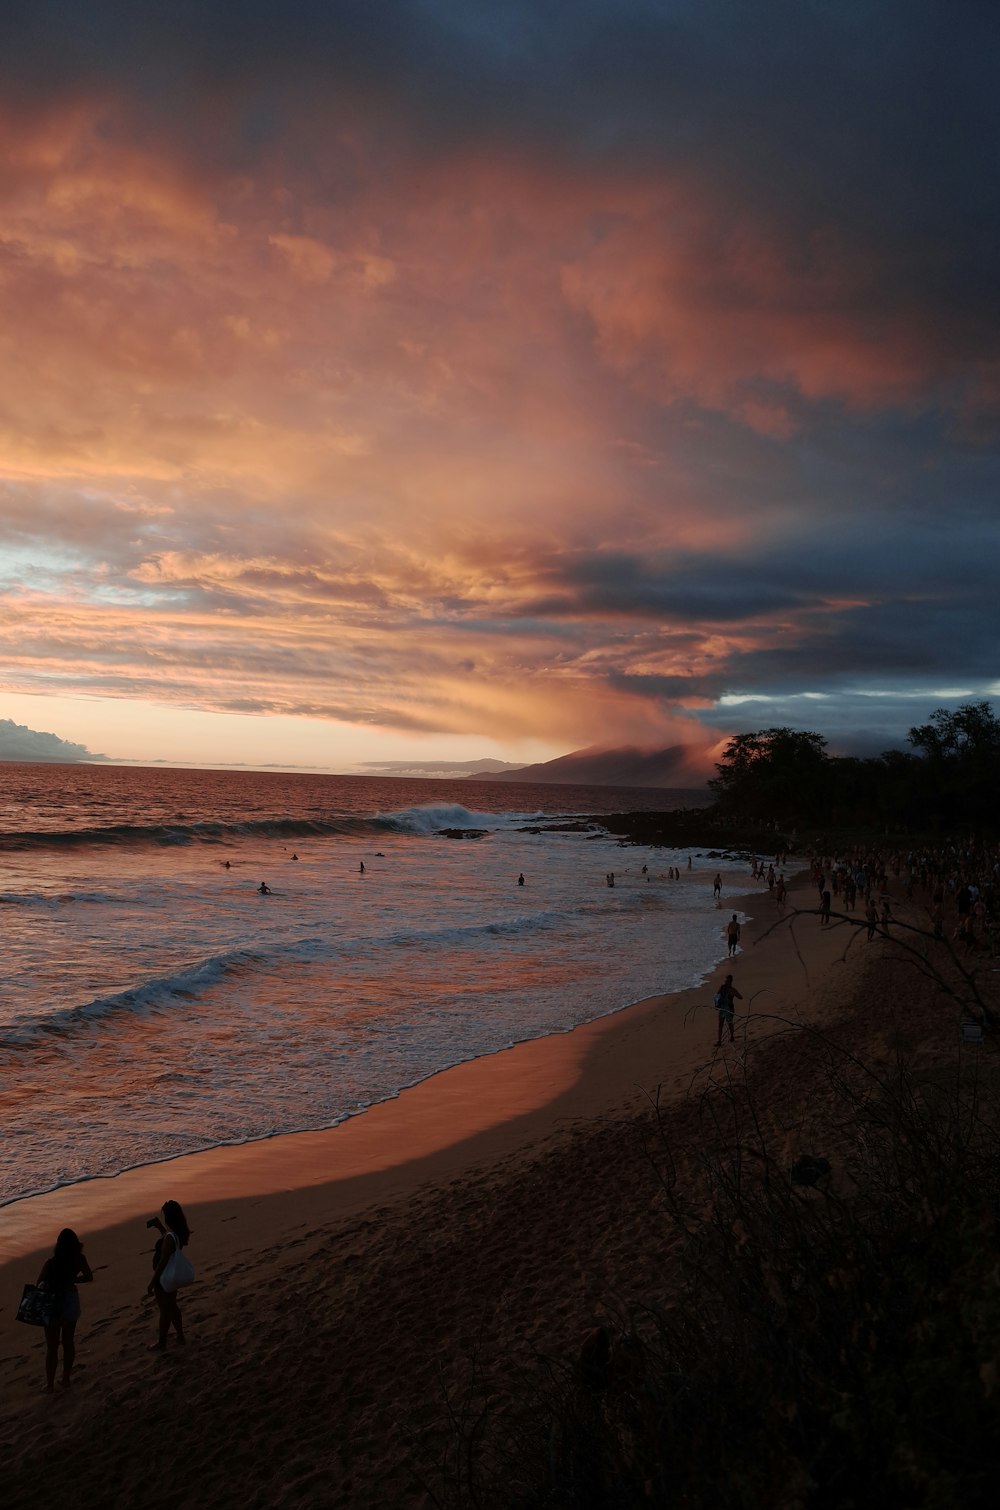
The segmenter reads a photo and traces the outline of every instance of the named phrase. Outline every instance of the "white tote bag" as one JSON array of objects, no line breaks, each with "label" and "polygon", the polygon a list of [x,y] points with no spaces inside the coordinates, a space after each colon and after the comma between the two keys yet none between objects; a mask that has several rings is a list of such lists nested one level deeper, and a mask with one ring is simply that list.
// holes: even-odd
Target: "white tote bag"
[{"label": "white tote bag", "polygon": [[175,1234],[170,1233],[174,1240],[174,1250],[160,1276],[159,1282],[162,1289],[167,1293],[171,1293],[192,1283],[195,1278],[195,1271],[192,1263],[183,1251]]}]

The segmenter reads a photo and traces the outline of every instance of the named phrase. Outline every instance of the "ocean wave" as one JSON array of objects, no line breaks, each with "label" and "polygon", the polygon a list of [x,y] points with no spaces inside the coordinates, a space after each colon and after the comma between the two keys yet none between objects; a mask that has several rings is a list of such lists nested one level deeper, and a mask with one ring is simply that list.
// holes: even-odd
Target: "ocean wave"
[{"label": "ocean wave", "polygon": [[132,987],[42,1015],[17,1017],[7,1020],[0,1035],[0,1048],[13,1049],[49,1036],[60,1037],[77,1031],[83,1026],[124,1012],[146,1016],[167,1009],[178,1000],[190,1001],[228,977],[259,967],[265,956],[247,949],[238,949],[211,957],[173,975],[155,978]]},{"label": "ocean wave", "polygon": [[0,851],[22,851],[47,848],[72,849],[90,846],[175,846],[201,843],[219,845],[242,838],[305,839],[311,837],[366,838],[390,833],[429,837],[445,829],[497,827],[498,815],[473,812],[455,803],[412,808],[365,817],[335,815],[325,818],[269,818],[227,822],[215,821],[178,821],[167,824],[120,824],[69,829],[15,830],[0,831]]},{"label": "ocean wave", "polygon": [[447,829],[480,829],[497,827],[498,815],[472,811],[458,804],[431,804],[385,814],[379,812],[372,821],[373,827],[399,834],[432,835]]},{"label": "ocean wave", "polygon": [[110,892],[78,891],[61,893],[43,892],[12,892],[0,893],[0,906],[6,906],[54,910],[66,904],[81,903],[102,904],[116,899]]},{"label": "ocean wave", "polygon": [[374,944],[381,951],[392,948],[411,948],[415,947],[448,949],[468,946],[492,937],[516,937],[570,927],[577,913],[562,910],[551,910],[543,912],[520,914],[511,918],[491,919],[474,923],[419,929],[402,929],[374,938],[366,937],[338,939],[330,950],[344,956],[370,953]]}]

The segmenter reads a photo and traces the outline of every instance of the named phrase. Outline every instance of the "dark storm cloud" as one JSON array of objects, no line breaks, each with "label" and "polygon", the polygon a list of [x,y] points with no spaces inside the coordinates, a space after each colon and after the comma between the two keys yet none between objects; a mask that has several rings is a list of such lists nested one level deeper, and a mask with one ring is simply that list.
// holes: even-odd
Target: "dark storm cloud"
[{"label": "dark storm cloud", "polygon": [[[870,323],[873,348],[886,338],[887,322],[912,321],[921,353],[931,344],[942,375],[966,359],[981,363],[994,354],[1000,299],[996,269],[1000,252],[1000,94],[993,74],[1000,44],[1000,9],[966,0],[885,0],[878,4],[780,0],[754,6],[723,0],[548,0],[531,4],[404,0],[293,3],[126,0],[37,0],[5,7],[0,28],[0,75],[9,98],[60,107],[77,94],[107,101],[107,133],[166,141],[199,168],[250,166],[259,155],[288,151],[301,172],[338,127],[362,128],[394,163],[494,147],[580,174],[609,171],[642,180],[676,173],[716,196],[734,223],[748,217],[786,247],[787,313],[807,318],[815,302]],[[723,302],[736,251],[729,247],[713,297]],[[833,230],[840,286],[817,274],[829,263]],[[724,219],[705,228],[716,247],[729,233]],[[335,192],[352,193],[349,173]]]},{"label": "dark storm cloud", "polygon": [[[936,219],[941,206],[927,203],[921,186],[935,180],[968,209],[997,166],[1000,110],[994,72],[1000,20],[994,7],[963,0],[945,6],[922,0],[830,4],[827,0],[771,0],[754,7],[729,0],[537,0],[533,3],[438,0],[316,0],[276,6],[269,0],[91,0],[27,0],[4,7],[0,31],[3,75],[24,93],[57,95],[69,87],[108,86],[156,108],[159,87],[197,95],[219,84],[241,86],[248,100],[292,82],[319,86],[332,106],[340,89],[393,101],[417,131],[548,141],[583,158],[622,154],[685,164],[693,156],[756,196],[762,188],[798,198],[839,212],[861,195],[875,215],[908,204],[915,218]],[[997,206],[979,204],[974,223],[997,222]]]},{"label": "dark storm cloud", "polygon": [[[1000,640],[1000,597],[996,590],[996,562],[1000,557],[1000,524],[963,523],[943,517],[911,524],[902,537],[892,515],[801,529],[792,540],[770,540],[736,555],[701,553],[653,556],[590,553],[549,566],[546,575],[560,587],[549,599],[549,611],[570,621],[604,620],[603,639],[610,644],[607,625],[629,621],[636,649],[606,673],[610,687],[656,706],[701,699],[715,706],[702,715],[711,726],[736,729],[782,722],[831,731],[845,748],[871,751],[899,743],[910,723],[923,719],[943,700],[934,687],[967,687],[969,695],[982,695],[998,678],[996,647]],[[642,666],[658,649],[692,669],[664,673]],[[705,657],[697,639],[715,634],[728,637],[725,657]],[[751,696],[729,709],[718,699]]]},{"label": "dark storm cloud", "polygon": [[776,609],[799,606],[805,601],[800,590],[770,581],[763,585],[757,580],[737,580],[716,555],[643,557],[622,553],[587,552],[558,564],[543,572],[559,590],[530,602],[524,611],[536,617],[619,617],[662,620],[667,622],[728,623],[749,620]]},{"label": "dark storm cloud", "polygon": [[[915,638],[948,638],[940,627],[946,615],[975,615],[981,630],[976,638],[988,644],[1000,617],[1000,603],[995,590],[996,564],[1000,557],[1000,521],[963,520],[958,510],[943,499],[940,511],[925,518],[914,517],[902,531],[894,513],[836,514],[810,522],[807,515],[783,539],[771,536],[719,550],[636,553],[586,551],[545,563],[539,575],[552,591],[527,605],[529,614],[574,617],[606,616],[677,623],[728,625],[826,611],[829,620],[846,621],[853,613],[874,612],[897,615],[902,625],[913,624]],[[944,655],[962,654],[953,641],[941,646]],[[850,599],[868,600],[850,609]]]}]

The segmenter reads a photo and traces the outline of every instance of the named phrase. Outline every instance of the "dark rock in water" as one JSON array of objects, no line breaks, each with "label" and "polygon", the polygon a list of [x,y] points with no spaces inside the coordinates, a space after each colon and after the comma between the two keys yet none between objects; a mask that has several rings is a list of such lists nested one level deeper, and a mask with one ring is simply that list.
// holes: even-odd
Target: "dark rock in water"
[{"label": "dark rock in water", "polygon": [[479,839],[489,834],[489,830],[469,828],[446,828],[437,831],[438,835],[454,839]]},{"label": "dark rock in water", "polygon": [[539,824],[518,828],[518,832],[534,834],[535,835],[547,832],[589,832],[595,828],[595,821],[587,819],[576,819],[548,824]]},{"label": "dark rock in water", "polygon": [[831,1167],[830,1163],[824,1156],[802,1156],[791,1166],[790,1175],[792,1184],[802,1186],[814,1186],[821,1178],[830,1173]]},{"label": "dark rock in water", "polygon": [[714,855],[719,856],[725,850],[774,854],[776,847],[786,850],[791,847],[784,837],[755,823],[740,825],[731,820],[721,818],[713,808],[663,810],[594,815],[594,821],[616,838],[624,837],[633,844],[687,848],[715,844]]}]

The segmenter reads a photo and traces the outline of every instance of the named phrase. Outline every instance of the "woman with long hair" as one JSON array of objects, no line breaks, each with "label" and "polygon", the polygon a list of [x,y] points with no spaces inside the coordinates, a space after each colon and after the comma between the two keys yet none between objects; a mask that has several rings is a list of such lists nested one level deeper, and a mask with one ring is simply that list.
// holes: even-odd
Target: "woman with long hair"
[{"label": "woman with long hair", "polygon": [[190,1230],[180,1204],[175,1201],[166,1201],[161,1209],[162,1223],[159,1217],[152,1218],[146,1225],[157,1228],[161,1235],[154,1248],[154,1272],[146,1293],[155,1297],[159,1310],[159,1326],[158,1341],[150,1345],[151,1349],[165,1350],[171,1324],[175,1330],[178,1345],[184,1345],[183,1321],[178,1302],[176,1289],[164,1289],[161,1280],[172,1257],[186,1247],[190,1239]]},{"label": "woman with long hair", "polygon": [[75,1359],[75,1328],[81,1314],[80,1300],[76,1287],[77,1282],[92,1282],[93,1274],[83,1252],[83,1245],[74,1230],[66,1228],[59,1233],[52,1256],[44,1263],[37,1283],[52,1291],[56,1298],[53,1319],[45,1328],[46,1348],[46,1392],[53,1392],[60,1340],[63,1348],[63,1363],[62,1386],[69,1387]]}]

